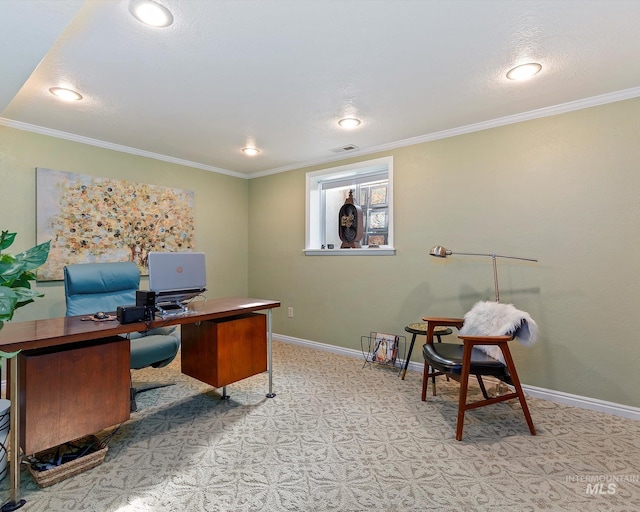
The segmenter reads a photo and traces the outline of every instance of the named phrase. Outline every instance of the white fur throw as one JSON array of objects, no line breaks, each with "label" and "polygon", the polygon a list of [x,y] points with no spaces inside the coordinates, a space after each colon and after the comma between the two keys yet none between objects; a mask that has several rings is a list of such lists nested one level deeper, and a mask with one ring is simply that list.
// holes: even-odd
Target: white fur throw
[{"label": "white fur throw", "polygon": [[[514,335],[518,341],[527,346],[537,341],[538,333],[538,326],[528,313],[518,310],[511,304],[503,304],[496,302],[482,301],[475,304],[471,310],[464,317],[464,323],[459,332],[462,335],[495,336],[504,335]],[[477,345],[476,347],[495,359],[505,363],[502,352],[498,346],[488,345]]]}]

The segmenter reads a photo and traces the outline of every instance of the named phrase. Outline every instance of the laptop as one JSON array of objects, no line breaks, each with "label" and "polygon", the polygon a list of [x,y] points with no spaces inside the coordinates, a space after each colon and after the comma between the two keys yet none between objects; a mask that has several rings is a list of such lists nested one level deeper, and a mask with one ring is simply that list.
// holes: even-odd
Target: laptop
[{"label": "laptop", "polygon": [[186,300],[206,290],[206,277],[205,254],[201,252],[150,252],[148,256],[149,280],[149,289],[163,300]]}]

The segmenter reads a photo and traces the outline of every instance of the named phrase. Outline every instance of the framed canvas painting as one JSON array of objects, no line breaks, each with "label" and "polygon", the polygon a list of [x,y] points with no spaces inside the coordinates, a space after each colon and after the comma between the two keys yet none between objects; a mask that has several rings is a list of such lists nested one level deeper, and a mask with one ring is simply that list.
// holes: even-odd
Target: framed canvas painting
[{"label": "framed canvas painting", "polygon": [[51,248],[47,262],[37,270],[37,278],[41,281],[62,280],[64,266],[73,263],[132,261],[138,265],[142,275],[148,275],[147,260],[149,251],[193,251],[194,225],[193,205],[194,201],[194,192],[179,189],[41,168],[36,168],[37,241],[51,240]]}]

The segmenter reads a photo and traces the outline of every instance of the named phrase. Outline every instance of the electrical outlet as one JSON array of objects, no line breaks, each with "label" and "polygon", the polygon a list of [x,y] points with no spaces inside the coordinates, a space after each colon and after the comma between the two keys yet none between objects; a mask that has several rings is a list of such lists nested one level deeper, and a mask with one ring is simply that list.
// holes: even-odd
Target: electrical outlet
[{"label": "electrical outlet", "polygon": [[288,318],[293,318],[294,316],[294,312],[293,307],[288,307]]}]

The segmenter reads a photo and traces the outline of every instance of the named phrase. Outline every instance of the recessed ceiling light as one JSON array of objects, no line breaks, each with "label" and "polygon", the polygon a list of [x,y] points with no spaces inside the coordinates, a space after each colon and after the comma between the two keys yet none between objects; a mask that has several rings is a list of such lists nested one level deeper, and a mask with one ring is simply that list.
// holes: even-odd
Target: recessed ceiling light
[{"label": "recessed ceiling light", "polygon": [[244,147],[243,149],[242,147],[242,152],[247,156],[255,156],[259,154],[260,152],[259,148],[253,147]]},{"label": "recessed ceiling light", "polygon": [[173,15],[166,7],[152,0],[132,0],[129,5],[129,11],[138,20],[147,25],[154,27],[165,27],[170,26],[173,22]]},{"label": "recessed ceiling light", "polygon": [[509,70],[506,75],[508,79],[515,80],[525,80],[530,78],[537,74],[543,67],[538,63],[527,63],[515,67]]},{"label": "recessed ceiling light", "polygon": [[348,117],[340,120],[338,123],[340,126],[346,129],[353,129],[360,125],[361,121],[358,119],[354,117]]},{"label": "recessed ceiling light", "polygon": [[49,89],[50,93],[58,97],[63,100],[68,101],[75,101],[83,99],[82,95],[77,92],[70,89],[58,87],[53,87]]}]

